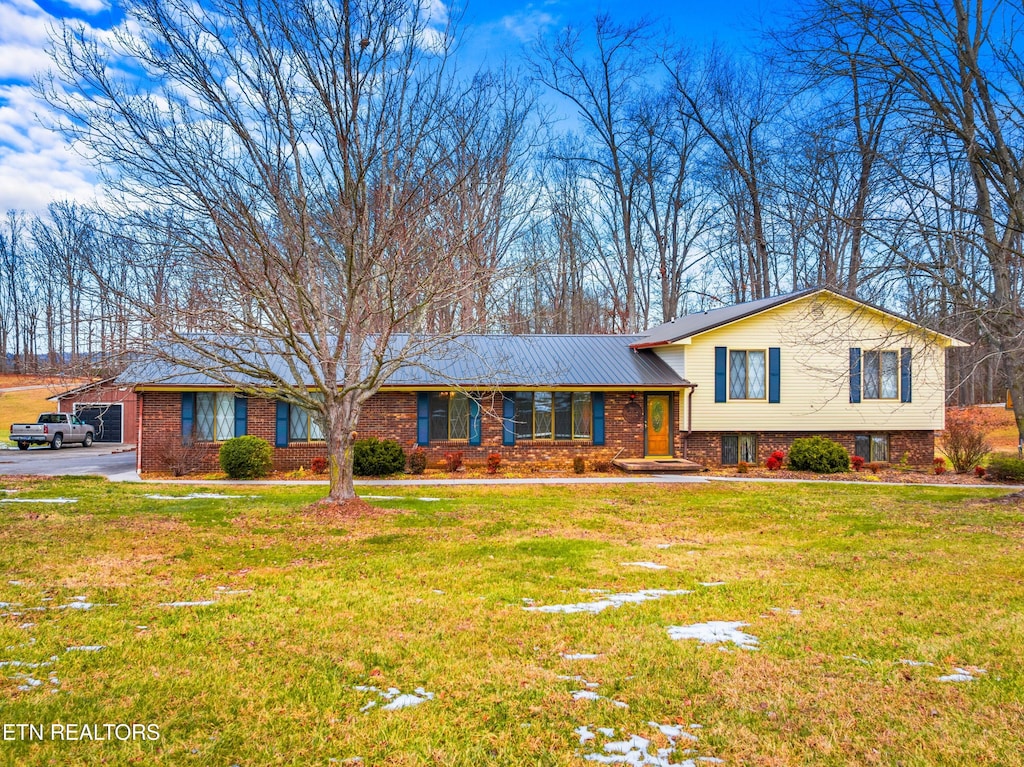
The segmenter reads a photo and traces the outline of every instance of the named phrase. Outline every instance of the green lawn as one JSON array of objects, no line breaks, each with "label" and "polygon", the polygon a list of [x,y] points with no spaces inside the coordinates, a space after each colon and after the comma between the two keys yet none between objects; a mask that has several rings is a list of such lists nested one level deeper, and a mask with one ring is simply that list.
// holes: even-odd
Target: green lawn
[{"label": "green lawn", "polygon": [[[1024,516],[1021,505],[976,502],[998,490],[800,485],[621,486],[429,489],[440,501],[374,500],[391,512],[338,522],[303,511],[322,488],[216,488],[247,497],[172,501],[145,499],[145,493],[183,494],[200,488],[116,485],[86,478],[11,484],[8,498],[67,497],[75,504],[0,503],[0,602],[18,603],[0,610],[0,661],[52,662],[48,667],[0,666],[0,724],[33,723],[45,726],[45,740],[0,740],[0,764],[330,765],[361,757],[366,765],[583,765],[607,743],[643,736],[650,754],[673,743],[650,724],[679,725],[698,740],[675,734],[671,763],[711,756],[731,765],[1020,765],[1024,710]],[[668,626],[738,620],[759,642],[757,651],[669,638]],[[153,724],[160,740],[51,740],[52,725]],[[590,614],[529,611],[523,607],[583,603],[643,589],[692,590]],[[383,711],[390,699],[356,686],[434,694],[416,707]],[[974,673],[974,681],[940,682],[958,667]],[[178,601],[214,601],[206,606],[160,607]],[[596,660],[567,660],[574,653],[598,653]],[[623,565],[654,561],[667,570]],[[603,698],[573,700],[580,689]],[[580,745],[579,726],[596,737]],[[386,490],[413,498],[423,490]]]}]

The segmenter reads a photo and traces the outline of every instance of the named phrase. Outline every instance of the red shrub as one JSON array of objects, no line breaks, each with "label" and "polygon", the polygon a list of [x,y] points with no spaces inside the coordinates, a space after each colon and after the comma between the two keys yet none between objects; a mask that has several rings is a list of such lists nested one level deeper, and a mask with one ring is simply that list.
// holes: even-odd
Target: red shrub
[{"label": "red shrub", "polygon": [[986,473],[985,467],[979,465],[974,467],[974,472],[978,478],[984,477]]},{"label": "red shrub", "polygon": [[745,474],[749,472],[750,465],[744,461],[739,461],[737,465],[737,473],[741,474]]},{"label": "red shrub", "polygon": [[463,466],[463,453],[460,451],[445,453],[445,458],[446,470],[451,473],[457,472]]},{"label": "red shrub", "polygon": [[326,472],[328,465],[327,458],[320,456],[312,458],[310,466],[312,473],[319,475]]},{"label": "red shrub", "polygon": [[947,469],[945,459],[941,457],[935,457],[933,461],[934,470],[936,475],[941,475],[945,473]]},{"label": "red shrub", "polygon": [[771,454],[770,458],[776,459],[780,464],[784,461],[785,457],[785,452],[782,450],[776,450]]},{"label": "red shrub", "polygon": [[992,414],[979,412],[978,409],[951,408],[946,411],[946,427],[943,433],[940,450],[947,457],[957,473],[963,473],[969,471],[981,461],[992,449],[987,437],[994,427]]},{"label": "red shrub", "polygon": [[775,454],[773,454],[767,459],[766,464],[766,468],[772,471],[775,471],[781,468],[782,464],[781,460],[777,458]]},{"label": "red shrub", "polygon": [[859,472],[863,467],[865,463],[865,459],[861,456],[855,455],[851,457],[851,464],[854,470]]},{"label": "red shrub", "polygon": [[500,453],[493,452],[488,455],[486,469],[488,474],[496,474],[501,463],[502,459]]},{"label": "red shrub", "polygon": [[427,465],[427,456],[425,451],[421,448],[416,448],[410,452],[408,460],[410,473],[414,475],[420,475],[424,473]]}]

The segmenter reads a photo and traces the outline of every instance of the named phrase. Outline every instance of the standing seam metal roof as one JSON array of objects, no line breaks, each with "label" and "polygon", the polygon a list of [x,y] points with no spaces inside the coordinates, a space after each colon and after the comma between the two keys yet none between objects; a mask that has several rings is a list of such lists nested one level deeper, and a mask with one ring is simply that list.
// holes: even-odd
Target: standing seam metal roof
[{"label": "standing seam metal roof", "polygon": [[[413,359],[385,382],[384,387],[437,386],[458,386],[466,388],[537,387],[545,386],[564,387],[681,387],[690,385],[653,352],[631,348],[646,337],[636,335],[466,335],[454,339]],[[207,372],[209,365],[197,354],[189,355],[182,347],[176,363],[156,358],[132,366],[116,379],[121,384],[180,386],[224,386],[224,380]],[[281,372],[286,370],[282,353],[268,355],[272,367]],[[238,378],[237,383],[243,385],[260,385],[254,378]],[[393,338],[393,349],[402,349],[406,336]],[[185,363],[191,355],[197,360],[193,366]]]}]

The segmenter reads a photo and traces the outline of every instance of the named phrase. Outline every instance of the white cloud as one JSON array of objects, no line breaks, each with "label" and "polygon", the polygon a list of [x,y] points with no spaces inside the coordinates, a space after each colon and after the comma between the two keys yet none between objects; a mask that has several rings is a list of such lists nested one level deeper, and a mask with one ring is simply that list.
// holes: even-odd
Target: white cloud
[{"label": "white cloud", "polygon": [[110,3],[105,0],[63,0],[63,3],[69,7],[82,11],[89,14],[95,14],[110,9]]},{"label": "white cloud", "polygon": [[11,209],[25,210],[31,213],[43,213],[48,203],[57,199],[70,199],[85,202],[95,197],[96,174],[84,158],[73,150],[61,136],[41,125],[38,116],[51,114],[48,105],[38,99],[27,85],[0,85],[0,211]]},{"label": "white cloud", "polygon": [[531,41],[557,23],[556,17],[544,11],[532,9],[528,6],[526,11],[517,14],[505,15],[499,22],[502,29],[522,42]]}]

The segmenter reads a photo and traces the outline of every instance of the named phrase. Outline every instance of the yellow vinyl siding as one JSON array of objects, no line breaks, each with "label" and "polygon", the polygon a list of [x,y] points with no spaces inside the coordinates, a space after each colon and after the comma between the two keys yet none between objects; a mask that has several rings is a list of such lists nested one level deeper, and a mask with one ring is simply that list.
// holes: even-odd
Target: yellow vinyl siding
[{"label": "yellow vinyl siding", "polygon": [[[695,385],[691,428],[696,431],[877,431],[942,429],[944,425],[945,357],[946,339],[937,339],[900,320],[825,294],[816,294],[686,339],[686,378]],[[732,400],[715,403],[715,346],[738,350],[780,347],[780,403],[769,403],[764,400]],[[863,400],[858,404],[849,403],[849,350],[852,346],[866,350],[909,347],[913,350],[911,403],[894,400]],[[664,358],[678,354],[676,343],[660,354]]]}]

